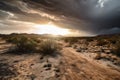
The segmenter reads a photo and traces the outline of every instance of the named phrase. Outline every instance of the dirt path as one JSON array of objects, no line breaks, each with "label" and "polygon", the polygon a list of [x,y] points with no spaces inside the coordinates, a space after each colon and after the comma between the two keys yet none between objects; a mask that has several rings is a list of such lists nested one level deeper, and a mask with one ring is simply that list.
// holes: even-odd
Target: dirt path
[{"label": "dirt path", "polygon": [[78,53],[76,52],[71,48],[64,48],[62,52],[63,58],[63,63],[61,67],[61,69],[63,73],[62,78],[60,79],[65,80],[120,80],[120,72],[116,70],[111,69],[111,68],[99,63],[99,62],[96,61],[85,57],[86,56],[79,55],[82,53]]}]

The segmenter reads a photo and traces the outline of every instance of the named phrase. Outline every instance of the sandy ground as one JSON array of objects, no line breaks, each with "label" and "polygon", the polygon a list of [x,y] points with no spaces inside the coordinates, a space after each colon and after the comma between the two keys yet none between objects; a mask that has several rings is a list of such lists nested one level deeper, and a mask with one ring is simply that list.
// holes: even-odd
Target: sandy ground
[{"label": "sandy ground", "polygon": [[60,80],[60,71],[59,66],[61,59],[60,55],[50,56],[42,56],[38,53],[30,54],[28,53],[21,55],[10,53],[3,53],[4,50],[4,52],[6,51],[13,46],[9,45],[11,44],[1,43],[0,46],[1,47],[0,50],[1,50],[0,57],[0,80]]},{"label": "sandy ground", "polygon": [[120,80],[120,69],[117,69],[117,70],[105,65],[102,63],[95,60],[89,58],[85,56],[81,53],[75,52],[76,51],[71,48],[64,48],[62,52],[63,54],[63,63],[62,70],[63,70],[62,72],[64,73],[62,77],[62,80]]},{"label": "sandy ground", "polygon": [[[55,56],[48,56],[44,57],[37,53],[31,54],[28,53],[28,54],[19,55],[10,53],[1,53],[0,56],[0,80],[120,80],[120,68],[108,67],[110,66],[104,65],[106,64],[100,61],[95,60],[89,57],[84,55],[84,54],[76,52],[75,50],[69,47],[63,47],[63,50],[61,51],[61,55]],[[5,43],[0,43],[0,50],[6,49],[10,49],[8,48],[12,46]]]}]

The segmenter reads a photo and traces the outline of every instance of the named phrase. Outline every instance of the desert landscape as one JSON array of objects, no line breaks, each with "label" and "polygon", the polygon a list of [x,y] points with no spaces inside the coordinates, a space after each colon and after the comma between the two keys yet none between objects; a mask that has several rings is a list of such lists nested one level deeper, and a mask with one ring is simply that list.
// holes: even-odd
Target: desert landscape
[{"label": "desert landscape", "polygon": [[120,0],[0,0],[0,80],[120,80]]},{"label": "desert landscape", "polygon": [[13,34],[9,35],[2,35],[0,39],[0,80],[119,80],[120,78],[120,56],[119,52],[120,50],[119,43],[120,45],[118,37],[120,36],[120,35],[105,35],[93,37],[52,37],[36,35],[26,34]]}]

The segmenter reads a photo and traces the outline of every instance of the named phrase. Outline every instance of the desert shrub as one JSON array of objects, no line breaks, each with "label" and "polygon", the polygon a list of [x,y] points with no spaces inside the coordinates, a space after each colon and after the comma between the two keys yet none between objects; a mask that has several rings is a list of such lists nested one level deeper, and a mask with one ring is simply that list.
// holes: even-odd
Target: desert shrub
[{"label": "desert shrub", "polygon": [[77,45],[73,45],[73,48],[76,49],[77,47]]},{"label": "desert shrub", "polygon": [[17,37],[8,37],[7,39],[6,37],[6,42],[10,43],[14,43],[14,44],[18,42],[19,38]]},{"label": "desert shrub", "polygon": [[17,41],[16,45],[19,51],[22,51],[25,52],[23,51],[28,52],[32,52],[36,50],[37,43],[33,40],[25,37],[21,37],[20,41],[19,39],[18,42]]},{"label": "desert shrub", "polygon": [[67,38],[62,39],[65,41],[63,42],[69,42],[69,39]]},{"label": "desert shrub", "polygon": [[78,42],[78,38],[76,37],[68,37],[63,39],[65,40],[63,41],[70,43],[70,44],[74,44],[74,43]]},{"label": "desert shrub", "polygon": [[33,40],[29,38],[25,37],[20,37],[18,38],[17,38],[14,44],[15,44],[15,48],[14,51],[17,52],[32,52],[36,50],[37,43]]},{"label": "desert shrub", "polygon": [[116,45],[115,43],[115,48],[112,50],[113,54],[119,56],[120,58],[120,41],[117,41]]},{"label": "desert shrub", "polygon": [[45,40],[47,41],[43,41],[39,46],[39,52],[43,54],[44,55],[50,55],[54,53],[59,51],[61,49],[59,45],[55,42],[51,40]]},{"label": "desert shrub", "polygon": [[71,44],[73,44],[79,41],[77,40],[79,39],[71,38],[69,42]]},{"label": "desert shrub", "polygon": [[97,46],[102,46],[108,44],[108,42],[106,40],[102,39],[98,39],[97,42]]},{"label": "desert shrub", "polygon": [[38,43],[41,43],[43,41],[41,39],[35,38],[30,38],[33,40]]},{"label": "desert shrub", "polygon": [[114,39],[109,39],[110,43],[115,44],[118,42]]},{"label": "desert shrub", "polygon": [[94,41],[94,39],[92,38],[86,38],[86,41],[89,42]]}]

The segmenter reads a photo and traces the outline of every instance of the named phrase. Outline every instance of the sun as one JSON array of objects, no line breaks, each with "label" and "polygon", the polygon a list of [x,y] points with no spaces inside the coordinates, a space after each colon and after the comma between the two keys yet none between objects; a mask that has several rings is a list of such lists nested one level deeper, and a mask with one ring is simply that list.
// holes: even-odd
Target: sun
[{"label": "sun", "polygon": [[37,28],[37,33],[40,34],[46,34],[59,35],[68,35],[70,33],[69,29],[67,29],[61,28],[53,24],[47,24],[41,25],[39,24],[34,26]]}]

